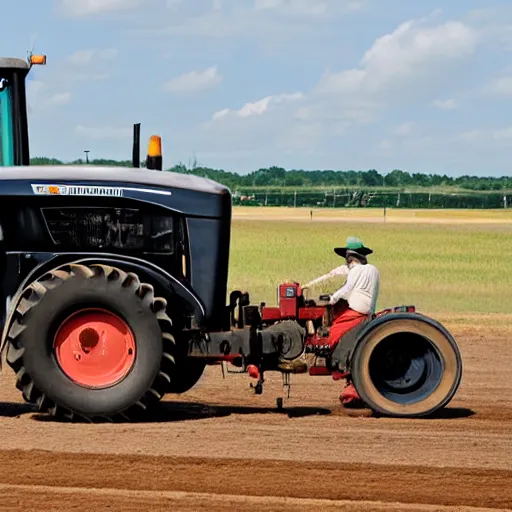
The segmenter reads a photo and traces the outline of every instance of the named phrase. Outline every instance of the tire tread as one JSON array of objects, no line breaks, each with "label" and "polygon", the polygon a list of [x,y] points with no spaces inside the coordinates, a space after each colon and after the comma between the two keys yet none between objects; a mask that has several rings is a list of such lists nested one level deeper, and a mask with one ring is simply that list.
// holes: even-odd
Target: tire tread
[{"label": "tire tread", "polygon": [[[16,374],[16,387],[20,390],[25,401],[36,405],[39,412],[58,418],[73,420],[79,417],[88,421],[105,421],[109,422],[117,420],[130,421],[137,419],[152,405],[159,401],[168,392],[175,363],[173,353],[175,349],[175,339],[172,333],[173,322],[166,312],[167,301],[161,297],[156,297],[153,285],[141,282],[135,273],[127,273],[120,269],[102,264],[96,264],[88,266],[80,264],[69,264],[63,267],[56,268],[32,283],[23,291],[8,332],[8,341],[7,362]],[[19,337],[26,327],[24,320],[28,312],[35,307],[45,294],[69,279],[96,279],[119,283],[119,287],[126,293],[132,293],[142,300],[143,304],[155,314],[162,333],[162,356],[160,369],[152,384],[133,405],[110,416],[90,417],[76,414],[72,411],[56,403],[36,388],[31,377],[26,370],[23,362],[25,349],[19,342]]]}]

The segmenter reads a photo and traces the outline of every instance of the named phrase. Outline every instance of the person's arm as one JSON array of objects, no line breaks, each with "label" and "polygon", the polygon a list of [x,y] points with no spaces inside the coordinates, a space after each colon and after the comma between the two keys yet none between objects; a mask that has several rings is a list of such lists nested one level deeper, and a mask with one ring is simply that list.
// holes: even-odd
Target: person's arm
[{"label": "person's arm", "polygon": [[337,303],[341,299],[347,299],[350,292],[353,289],[355,281],[354,273],[350,272],[348,275],[347,280],[344,286],[339,289],[331,296],[330,300],[330,304],[333,305]]},{"label": "person's arm", "polygon": [[348,275],[349,271],[347,265],[342,265],[332,270],[328,273],[316,278],[303,286],[303,288],[308,288],[318,283],[326,280],[335,276],[342,275]]}]

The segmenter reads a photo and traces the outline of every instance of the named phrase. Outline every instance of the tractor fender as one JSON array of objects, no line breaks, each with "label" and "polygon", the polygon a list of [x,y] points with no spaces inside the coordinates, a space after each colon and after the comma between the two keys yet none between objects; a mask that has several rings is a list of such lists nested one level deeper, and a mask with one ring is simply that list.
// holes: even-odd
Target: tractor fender
[{"label": "tractor fender", "polygon": [[377,318],[371,319],[364,322],[344,335],[340,340],[333,353],[332,360],[332,367],[344,372],[350,369],[353,355],[358,345],[365,339],[378,327],[386,323],[402,320],[414,320],[426,323],[440,331],[445,336],[456,346],[456,343],[453,337],[445,327],[439,322],[429,317],[419,313],[411,313],[402,312],[398,313],[390,313]]},{"label": "tractor fender", "polygon": [[174,294],[182,299],[181,303],[197,324],[201,324],[205,314],[204,306],[198,297],[180,281],[157,266],[147,261],[132,257],[106,254],[82,257],[75,253],[66,255],[62,254],[43,262],[35,267],[26,277],[11,300],[3,329],[0,347],[0,376],[3,372],[3,366],[8,334],[11,322],[23,292],[28,285],[42,276],[47,272],[53,269],[68,265],[72,263],[79,264],[103,264],[117,267],[128,272],[143,272],[155,284],[170,292],[167,296]]}]

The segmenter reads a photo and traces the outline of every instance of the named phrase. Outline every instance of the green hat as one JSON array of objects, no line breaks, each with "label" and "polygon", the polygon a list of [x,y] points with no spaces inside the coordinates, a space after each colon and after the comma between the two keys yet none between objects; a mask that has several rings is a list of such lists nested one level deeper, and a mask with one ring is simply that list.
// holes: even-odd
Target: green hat
[{"label": "green hat", "polygon": [[356,253],[362,256],[366,256],[374,252],[369,248],[365,247],[363,243],[360,238],[353,236],[349,236],[346,240],[346,247],[339,247],[334,249],[334,252],[340,256],[346,257],[348,251]]}]

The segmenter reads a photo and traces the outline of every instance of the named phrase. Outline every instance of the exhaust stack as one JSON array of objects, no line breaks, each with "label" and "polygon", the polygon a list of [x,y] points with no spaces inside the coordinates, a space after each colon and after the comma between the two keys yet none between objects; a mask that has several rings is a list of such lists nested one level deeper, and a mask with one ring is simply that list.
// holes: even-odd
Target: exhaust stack
[{"label": "exhaust stack", "polygon": [[140,128],[142,124],[138,123],[133,125],[133,139],[132,162],[132,166],[135,168],[140,168]]}]

